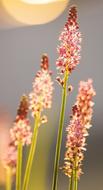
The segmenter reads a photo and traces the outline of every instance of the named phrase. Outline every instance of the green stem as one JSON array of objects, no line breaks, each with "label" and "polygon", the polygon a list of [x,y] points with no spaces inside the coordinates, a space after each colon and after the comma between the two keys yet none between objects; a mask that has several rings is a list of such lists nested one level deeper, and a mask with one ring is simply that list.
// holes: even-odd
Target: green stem
[{"label": "green stem", "polygon": [[35,152],[37,140],[38,131],[38,127],[40,116],[38,116],[40,115],[36,116],[35,121],[35,125],[33,134],[32,141],[29,154],[27,162],[25,174],[23,182],[23,186],[22,190],[27,190],[28,188],[29,182],[31,171],[33,160]]},{"label": "green stem", "polygon": [[69,186],[69,190],[73,190],[73,173],[72,171],[72,175],[70,179]]},{"label": "green stem", "polygon": [[12,171],[10,167],[7,167],[6,170],[6,190],[11,190],[12,186]]},{"label": "green stem", "polygon": [[77,172],[77,168],[76,157],[75,159],[75,163],[74,176],[74,190],[77,190],[78,188],[78,181]]},{"label": "green stem", "polygon": [[77,174],[77,170],[75,170],[74,179],[74,190],[77,190],[78,189],[78,185]]},{"label": "green stem", "polygon": [[60,117],[59,126],[57,140],[56,148],[55,159],[54,166],[53,177],[52,190],[57,190],[58,173],[58,171],[60,156],[61,147],[62,139],[63,128],[64,118],[66,105],[67,89],[67,84],[68,74],[69,73],[65,72],[64,81],[64,85],[62,93],[62,101],[61,108]]},{"label": "green stem", "polygon": [[21,188],[21,179],[22,175],[21,177],[22,169],[22,151],[23,147],[21,141],[18,143],[18,150],[17,163],[16,176],[16,190],[20,190]]}]

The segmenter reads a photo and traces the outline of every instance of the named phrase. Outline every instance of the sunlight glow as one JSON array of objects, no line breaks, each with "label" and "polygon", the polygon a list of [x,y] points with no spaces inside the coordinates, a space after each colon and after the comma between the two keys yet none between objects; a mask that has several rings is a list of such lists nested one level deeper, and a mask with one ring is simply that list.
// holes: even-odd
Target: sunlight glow
[{"label": "sunlight glow", "polygon": [[[20,0],[22,1],[29,4],[44,4],[44,3],[51,3],[51,2],[55,2],[58,1],[58,0]],[[59,0],[60,1],[60,0]]]},{"label": "sunlight glow", "polygon": [[1,0],[5,10],[8,14],[18,22],[24,24],[29,25],[33,25],[44,24],[54,20],[64,11],[68,4],[69,0]]}]

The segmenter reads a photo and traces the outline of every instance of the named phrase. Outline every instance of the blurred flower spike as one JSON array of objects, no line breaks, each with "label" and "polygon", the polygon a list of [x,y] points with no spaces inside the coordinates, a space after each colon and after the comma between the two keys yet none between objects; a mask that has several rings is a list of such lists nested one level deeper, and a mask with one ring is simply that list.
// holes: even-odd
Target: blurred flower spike
[{"label": "blurred flower spike", "polygon": [[23,95],[20,102],[20,105],[17,111],[17,115],[12,128],[10,130],[11,141],[13,142],[15,146],[17,146],[19,141],[20,143],[21,141],[22,145],[26,145],[25,144],[27,145],[31,143],[31,140],[32,134],[30,125],[29,120],[27,117],[28,112],[29,108],[28,110],[29,103],[28,102],[28,97],[25,95]]},{"label": "blurred flower spike", "polygon": [[9,143],[6,154],[3,161],[4,167],[6,169],[10,168],[12,172],[12,175],[15,175],[16,171],[17,157],[17,149],[14,145],[14,144],[11,143],[13,142]]},{"label": "blurred flower spike", "polygon": [[[32,116],[34,117],[39,114],[45,109],[51,108],[52,102],[53,87],[53,83],[51,77],[52,72],[50,71],[49,70],[49,60],[47,55],[45,53],[42,57],[41,62],[41,70],[38,71],[34,80],[33,85],[33,91],[31,92],[29,96],[30,100],[30,109],[32,112]],[[41,115],[41,121],[39,122],[43,123],[47,122],[47,118],[44,114],[42,117]]]}]

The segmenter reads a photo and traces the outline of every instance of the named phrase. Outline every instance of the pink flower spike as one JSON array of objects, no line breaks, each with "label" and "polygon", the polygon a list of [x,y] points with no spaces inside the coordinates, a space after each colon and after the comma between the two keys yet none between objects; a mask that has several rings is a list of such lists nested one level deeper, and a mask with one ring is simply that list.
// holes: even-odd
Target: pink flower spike
[{"label": "pink flower spike", "polygon": [[28,109],[28,99],[26,95],[23,95],[21,99],[19,107],[17,111],[17,115],[15,120],[13,124],[13,126],[10,130],[11,141],[13,142],[14,146],[17,146],[19,142],[22,142],[22,145],[26,145],[24,144],[28,145],[31,144],[31,140],[32,136],[31,127],[29,123],[29,120],[27,119]]},{"label": "pink flower spike", "polygon": [[44,109],[48,109],[51,108],[52,102],[53,87],[53,83],[51,77],[51,72],[49,71],[49,67],[48,58],[46,54],[45,53],[42,57],[41,62],[41,70],[38,71],[34,80],[33,85],[33,90],[29,95],[30,103],[30,107],[29,107],[32,112],[32,116],[34,117],[39,113],[41,113]]},{"label": "pink flower spike", "polygon": [[4,158],[3,163],[5,168],[8,167],[10,167],[12,170],[12,174],[15,175],[16,171],[17,157],[17,148],[14,146],[15,145],[11,143],[13,142],[9,143],[7,150],[7,153],[5,157]]},{"label": "pink flower spike", "polygon": [[72,72],[79,63],[80,59],[81,43],[81,33],[79,31],[79,26],[77,22],[77,11],[75,6],[73,6],[69,11],[69,15],[66,23],[64,27],[64,29],[59,38],[60,44],[57,49],[57,50],[59,54],[59,58],[58,58],[56,63],[57,69],[59,69],[61,74],[65,73],[66,69],[68,72],[68,74]]},{"label": "pink flower spike", "polygon": [[[88,130],[91,126],[91,120],[93,112],[93,104],[92,99],[95,94],[96,94],[93,88],[91,79],[90,78],[87,82],[83,81],[80,82],[79,91],[76,101],[76,102],[72,109],[72,113],[73,113],[71,118],[70,123],[66,130],[68,134],[67,133],[66,149],[67,149],[65,154],[63,170],[65,174],[66,175],[70,177],[72,176],[72,173],[76,168],[78,179],[82,173],[82,168],[81,170],[82,162],[82,161],[84,157],[84,151],[86,151],[86,147],[85,149],[86,143],[86,138],[88,135]],[[76,166],[75,163],[75,159],[76,161]]]}]

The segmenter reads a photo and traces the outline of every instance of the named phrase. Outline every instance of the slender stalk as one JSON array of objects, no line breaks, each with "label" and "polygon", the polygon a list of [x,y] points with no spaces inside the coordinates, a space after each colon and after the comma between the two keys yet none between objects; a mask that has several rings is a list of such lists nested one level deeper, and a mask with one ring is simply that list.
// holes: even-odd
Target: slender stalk
[{"label": "slender stalk", "polygon": [[77,175],[77,171],[75,170],[74,183],[74,190],[77,190],[78,188],[78,184]]},{"label": "slender stalk", "polygon": [[27,190],[28,188],[30,177],[32,165],[35,152],[37,140],[38,132],[38,127],[40,116],[38,116],[40,115],[36,116],[35,121],[34,131],[33,134],[32,141],[29,154],[27,162],[25,174],[23,182],[23,186],[22,190]]},{"label": "slender stalk", "polygon": [[78,181],[77,172],[77,168],[76,157],[75,159],[75,163],[74,176],[74,190],[77,190],[78,188]]},{"label": "slender stalk", "polygon": [[7,167],[6,170],[6,190],[11,190],[12,186],[12,171],[10,167]]},{"label": "slender stalk", "polygon": [[22,169],[22,151],[23,147],[21,141],[18,143],[18,150],[17,163],[16,176],[16,190],[20,190],[21,188],[21,179],[22,175],[21,177]]},{"label": "slender stalk", "polygon": [[72,171],[72,175],[70,179],[69,186],[69,190],[73,190],[73,173]]},{"label": "slender stalk", "polygon": [[62,92],[62,99],[61,110],[60,115],[59,126],[57,140],[56,148],[55,159],[54,166],[53,177],[52,190],[57,190],[58,173],[59,162],[60,158],[61,145],[62,139],[63,128],[64,118],[66,105],[67,89],[67,84],[68,74],[69,73],[65,72],[64,81],[64,86]]}]

